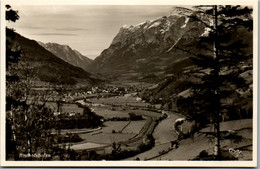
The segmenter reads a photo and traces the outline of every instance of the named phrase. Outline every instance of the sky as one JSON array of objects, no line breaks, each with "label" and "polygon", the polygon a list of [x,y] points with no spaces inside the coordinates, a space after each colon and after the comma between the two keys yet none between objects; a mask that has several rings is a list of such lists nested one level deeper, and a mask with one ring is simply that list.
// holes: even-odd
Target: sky
[{"label": "sky", "polygon": [[16,23],[7,23],[7,26],[15,29],[18,33],[27,38],[32,39],[46,43],[51,42],[58,43],[64,45],[68,45],[73,49],[92,59],[100,55],[100,54],[104,49],[108,48],[112,41],[123,25],[135,25],[148,20],[152,20],[160,17],[169,15],[173,6],[167,5],[156,6],[138,5],[95,5],[36,5],[32,6],[26,5],[19,5],[19,6],[10,4],[14,10],[18,10],[20,18]]}]

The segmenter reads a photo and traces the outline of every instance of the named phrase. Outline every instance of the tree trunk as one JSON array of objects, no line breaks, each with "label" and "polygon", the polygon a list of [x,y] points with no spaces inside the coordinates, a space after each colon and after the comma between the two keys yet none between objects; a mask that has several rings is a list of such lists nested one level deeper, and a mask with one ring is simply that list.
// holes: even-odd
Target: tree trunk
[{"label": "tree trunk", "polygon": [[215,57],[214,70],[215,85],[214,89],[215,95],[215,104],[214,109],[215,107],[214,118],[214,130],[215,134],[214,135],[215,139],[214,155],[216,156],[216,160],[220,158],[220,127],[219,122],[220,124],[219,118],[220,114],[219,110],[220,106],[219,92],[219,60],[218,51],[219,47],[218,24],[218,12],[217,5],[214,5],[214,14],[215,12],[214,18],[215,36],[215,42],[214,53]]}]

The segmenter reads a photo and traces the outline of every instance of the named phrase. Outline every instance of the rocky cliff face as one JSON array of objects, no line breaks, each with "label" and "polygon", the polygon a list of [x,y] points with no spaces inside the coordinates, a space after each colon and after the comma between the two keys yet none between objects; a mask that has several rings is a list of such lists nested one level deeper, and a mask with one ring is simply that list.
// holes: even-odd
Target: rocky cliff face
[{"label": "rocky cliff face", "polygon": [[68,46],[66,45],[62,45],[55,43],[46,43],[38,42],[40,45],[44,47],[44,48],[52,53],[63,60],[75,66],[83,68],[85,71],[90,63],[91,65],[92,60],[83,55],[77,51],[72,49]]},{"label": "rocky cliff face", "polygon": [[[105,75],[120,76],[122,78],[142,79],[148,77],[161,76],[161,74],[173,73],[175,72],[169,72],[169,68],[179,63],[183,65],[181,69],[185,66],[189,65],[188,56],[185,52],[178,50],[173,47],[180,46],[189,47],[200,36],[205,32],[204,26],[200,23],[192,21],[185,15],[180,14],[178,15],[171,15],[162,17],[151,21],[147,21],[134,26],[132,25],[128,26],[126,25],[121,28],[113,40],[109,48],[105,49],[94,61],[92,65],[86,69],[96,73],[100,73]],[[175,71],[179,70],[177,67]]]}]

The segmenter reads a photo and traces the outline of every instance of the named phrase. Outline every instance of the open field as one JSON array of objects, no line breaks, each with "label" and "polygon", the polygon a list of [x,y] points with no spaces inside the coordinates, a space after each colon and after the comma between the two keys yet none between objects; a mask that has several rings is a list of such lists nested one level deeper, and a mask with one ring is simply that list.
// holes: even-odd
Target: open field
[{"label": "open field", "polygon": [[180,116],[176,115],[172,116],[171,117],[164,120],[159,123],[154,132],[153,135],[156,140],[156,144],[161,144],[169,142],[176,139],[177,137],[177,135],[173,127],[174,121],[178,118],[180,118]]},{"label": "open field", "polygon": [[110,108],[96,107],[92,107],[94,108],[94,112],[98,115],[103,116],[105,118],[120,117],[129,117],[128,113],[126,111],[122,111],[115,109],[116,110],[111,110],[111,108],[109,109]]},{"label": "open field", "polygon": [[71,149],[77,150],[88,149],[101,147],[106,145],[104,144],[100,144],[87,142],[87,143],[78,144],[74,145],[71,146]]},{"label": "open field", "polygon": [[140,121],[131,121],[131,123],[121,132],[124,133],[131,133],[138,134],[144,125],[145,125],[146,121],[144,120]]},{"label": "open field", "polygon": [[[81,149],[85,149],[86,143],[93,143],[101,145],[110,145],[115,142],[122,144],[130,144],[129,147],[139,145],[142,141],[142,137],[145,136],[146,132],[151,132],[150,125],[154,126],[152,118],[156,118],[161,116],[161,114],[149,111],[143,110],[129,110],[129,106],[127,106],[123,109],[119,107],[114,107],[110,105],[111,101],[111,98],[105,98],[104,100],[108,99],[108,102],[105,103],[101,102],[97,104],[104,104],[104,106],[97,106],[93,107],[94,111],[97,114],[102,116],[106,118],[117,117],[129,117],[128,113],[140,114],[144,116],[145,120],[139,121],[106,121],[100,130],[88,133],[83,133],[78,135],[84,140],[81,142],[73,144],[78,146],[74,149],[80,150]],[[112,98],[114,102],[120,102],[121,98]],[[135,97],[127,97],[134,102],[138,102],[133,98]],[[140,138],[136,137],[139,133]],[[112,111],[111,108],[116,108]],[[141,102],[140,104],[145,104]],[[93,99],[90,100],[93,101]],[[95,103],[97,102],[92,102]],[[76,146],[72,147],[73,148]]]},{"label": "open field", "polygon": [[83,114],[83,108],[79,108],[76,104],[64,104],[63,103],[62,108],[64,112],[69,112],[73,111],[77,113]]},{"label": "open field", "polygon": [[[87,134],[79,134],[79,135],[83,140],[84,138],[84,142],[88,142],[104,144],[111,144],[115,142],[119,142],[127,140],[135,136],[135,134],[131,134],[115,133],[102,133],[102,131],[100,131],[99,134]],[[80,144],[82,143],[77,143]]]},{"label": "open field", "polygon": [[108,121],[104,123],[104,128],[103,126],[102,132],[107,133],[112,133],[112,129],[113,130],[116,132],[117,132],[123,129],[128,123],[128,121]]},{"label": "open field", "polygon": [[125,110],[129,113],[131,113],[131,112],[136,114],[140,114],[144,116],[149,116],[153,117],[158,118],[162,116],[162,114],[156,112],[145,110]]},{"label": "open field", "polygon": [[[101,144],[105,144],[103,145],[111,144],[114,142],[120,142],[125,141],[136,136],[143,126],[141,125],[144,125],[145,121],[141,123],[142,122],[136,122],[138,123],[133,122],[133,126],[134,124],[138,124],[137,127],[130,126],[125,128],[127,132],[125,132],[125,130],[121,133],[116,133],[121,130],[127,125],[128,121],[108,121],[104,123],[105,126],[100,130],[93,132],[89,133],[79,134],[79,135],[84,141],[75,144],[78,144],[92,143]],[[115,133],[111,133],[114,129]],[[79,149],[79,146],[76,148]]]},{"label": "open field", "polygon": [[[92,129],[88,128],[76,129],[62,129],[60,130],[60,134],[64,134],[62,135],[69,133],[73,134],[77,134],[88,133],[100,130],[103,128],[99,127],[98,128]],[[57,134],[57,132],[55,131],[52,132],[53,134]]]},{"label": "open field", "polygon": [[153,157],[157,156],[159,153],[160,152],[164,150],[168,150],[170,147],[171,146],[170,143],[164,143],[166,144],[162,144],[154,146],[153,148],[149,150],[142,153],[136,155],[136,156],[125,159],[123,160],[136,160],[134,159],[139,158],[141,160],[146,160]]},{"label": "open field", "polygon": [[90,98],[91,102],[103,104],[116,105],[123,105],[121,106],[128,105],[140,107],[146,107],[150,105],[150,103],[145,103],[141,101],[136,101],[137,97],[133,96],[129,95],[131,94],[127,94],[124,96],[119,96],[107,98],[103,98],[95,99],[97,98],[91,99]]},{"label": "open field", "polygon": [[[61,109],[62,107],[62,111],[63,113],[68,112],[73,112],[83,114],[83,108],[78,107],[76,104],[63,103]],[[48,107],[54,110],[57,110],[57,103],[55,102],[46,102],[47,107]]]}]

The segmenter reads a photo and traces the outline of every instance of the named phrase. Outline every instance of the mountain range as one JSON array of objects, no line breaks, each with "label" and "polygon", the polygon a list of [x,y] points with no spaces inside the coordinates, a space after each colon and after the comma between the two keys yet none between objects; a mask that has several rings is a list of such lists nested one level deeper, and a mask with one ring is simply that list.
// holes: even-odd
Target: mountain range
[{"label": "mountain range", "polygon": [[[95,76],[79,67],[77,67],[61,59],[40,45],[34,40],[29,39],[24,37],[17,33],[15,33],[13,38],[8,36],[8,34],[6,38],[11,40],[14,45],[14,48],[18,46],[22,49],[23,55],[20,62],[23,62],[27,64],[33,74],[32,77],[31,75],[32,80],[39,80],[41,81],[61,84],[74,84],[78,83],[91,84],[99,83],[100,82]],[[20,72],[24,70],[22,70],[22,68]]]},{"label": "mountain range", "polygon": [[76,50],[70,49],[72,48],[67,45],[62,45],[55,43],[43,43],[38,41],[38,43],[42,46],[47,50],[54,54],[54,55],[71,64],[77,67],[79,67],[85,70],[87,70],[88,65],[90,65],[91,64],[93,60],[86,57]]},{"label": "mountain range", "polygon": [[184,47],[193,51],[194,52],[202,52],[201,49],[199,51],[192,47],[192,46],[196,45],[196,39],[201,36],[207,31],[202,23],[192,21],[183,13],[181,14],[173,14],[168,16],[164,16],[151,21],[146,21],[137,25],[123,26],[113,40],[110,46],[101,53],[87,69],[88,71],[102,74],[106,76],[118,77],[122,79],[152,80],[170,74],[177,73],[190,66],[191,63],[189,59],[190,54],[181,50],[176,49],[175,47]]},{"label": "mountain range", "polygon": [[[200,46],[200,38],[208,35],[208,30],[203,23],[189,18],[190,11],[184,10],[179,10],[176,15],[176,11],[168,16],[164,16],[150,21],[149,20],[136,25],[124,25],[119,31],[108,48],[102,51],[100,55],[94,61],[84,56],[77,51],[72,49],[68,46],[55,43],[44,43],[31,40],[18,35],[17,41],[24,47],[31,60],[37,58],[37,62],[44,59],[56,64],[54,60],[58,59],[62,66],[55,67],[55,69],[65,69],[64,65],[68,64],[74,66],[69,70],[68,79],[76,77],[76,79],[82,76],[87,77],[101,75],[107,79],[114,78],[114,80],[125,80],[142,81],[156,83],[174,75],[196,68],[191,59],[194,54],[207,53],[209,51]],[[242,39],[246,42],[252,40],[252,34],[248,33],[242,28],[231,30],[233,40]],[[50,75],[54,68],[51,64],[41,68]],[[248,52],[252,52],[252,44],[249,42]],[[53,71],[58,74],[63,75],[62,71]],[[73,76],[69,76],[72,72],[75,74]],[[52,78],[55,79],[55,74]],[[34,51],[32,47],[36,48]]]}]

